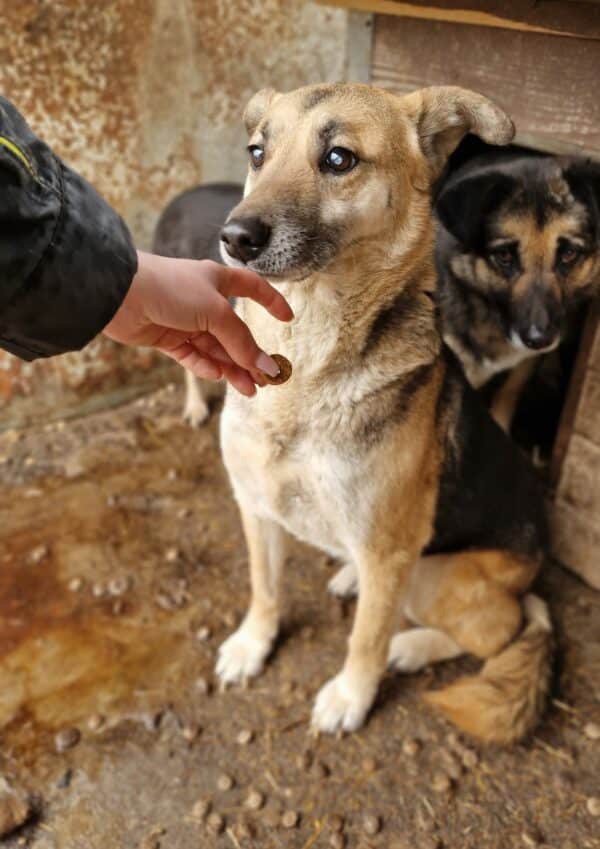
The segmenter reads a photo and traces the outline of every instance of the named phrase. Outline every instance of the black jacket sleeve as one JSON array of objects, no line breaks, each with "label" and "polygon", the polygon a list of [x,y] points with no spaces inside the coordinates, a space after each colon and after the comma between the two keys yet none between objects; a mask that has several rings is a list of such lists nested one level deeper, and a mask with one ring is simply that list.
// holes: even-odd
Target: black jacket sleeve
[{"label": "black jacket sleeve", "polygon": [[31,360],[82,348],[107,325],[122,302],[137,268],[137,257],[128,229],[121,219],[86,181],[62,163],[45,144],[34,135],[18,111],[4,98],[0,96],[0,347],[24,359]]}]

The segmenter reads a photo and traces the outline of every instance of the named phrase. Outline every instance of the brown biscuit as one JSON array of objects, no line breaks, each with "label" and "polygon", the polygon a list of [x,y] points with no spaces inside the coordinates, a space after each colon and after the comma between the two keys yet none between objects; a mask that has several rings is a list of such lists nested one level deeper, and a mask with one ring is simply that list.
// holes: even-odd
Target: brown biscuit
[{"label": "brown biscuit", "polygon": [[278,364],[280,371],[278,375],[274,377],[271,377],[263,372],[263,376],[267,383],[271,385],[279,385],[284,383],[291,377],[292,371],[292,366],[289,360],[283,356],[278,354],[272,354],[271,357]]}]

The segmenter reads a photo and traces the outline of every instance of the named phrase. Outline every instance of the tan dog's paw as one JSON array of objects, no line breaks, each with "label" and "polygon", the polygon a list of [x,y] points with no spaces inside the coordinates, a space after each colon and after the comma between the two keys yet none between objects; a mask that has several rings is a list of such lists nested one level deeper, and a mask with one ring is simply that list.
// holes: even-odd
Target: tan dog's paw
[{"label": "tan dog's paw", "polygon": [[358,574],[354,564],[347,564],[340,569],[332,579],[328,582],[328,592],[337,597],[342,598],[352,598],[358,594]]},{"label": "tan dog's paw", "polygon": [[272,639],[258,638],[251,633],[248,627],[243,625],[220,646],[216,667],[216,672],[223,685],[239,683],[249,678],[257,676],[262,672],[266,658],[270,652],[273,643]]},{"label": "tan dog's paw", "polygon": [[375,697],[376,689],[371,686],[358,688],[350,683],[346,675],[342,672],[322,687],[317,696],[312,715],[311,725],[314,730],[330,733],[341,731],[354,731],[362,726]]}]

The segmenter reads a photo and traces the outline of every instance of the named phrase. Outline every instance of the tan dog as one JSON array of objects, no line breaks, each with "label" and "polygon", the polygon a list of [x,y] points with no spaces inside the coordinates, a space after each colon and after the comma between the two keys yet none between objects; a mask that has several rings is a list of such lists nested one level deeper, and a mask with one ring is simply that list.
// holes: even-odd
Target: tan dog
[{"label": "tan dog", "polygon": [[[288,327],[269,320],[249,301],[237,307],[265,349],[283,354],[293,363],[293,375],[285,385],[262,389],[253,401],[228,393],[222,420],[222,450],[240,509],[249,551],[252,599],[241,627],[221,647],[216,671],[226,684],[259,674],[278,634],[280,608],[279,588],[288,532],[343,560],[357,573],[360,590],[356,617],[343,670],[319,691],[313,714],[313,727],[327,732],[358,729],[368,713],[387,665],[411,671],[431,662],[469,652],[488,660],[481,675],[430,696],[462,727],[487,739],[512,740],[526,733],[538,719],[548,682],[549,624],[544,604],[530,595],[524,607],[529,624],[518,640],[523,620],[521,601],[543,559],[545,531],[542,497],[534,473],[481,406],[440,341],[431,294],[435,284],[430,186],[464,133],[471,131],[494,143],[508,143],[514,130],[507,116],[483,96],[456,88],[431,88],[401,98],[367,85],[310,86],[286,95],[264,90],[253,98],[246,110],[251,164],[243,200],[232,212],[222,232],[225,260],[250,267],[280,286],[296,314]],[[420,625],[392,637],[400,619]]]}]

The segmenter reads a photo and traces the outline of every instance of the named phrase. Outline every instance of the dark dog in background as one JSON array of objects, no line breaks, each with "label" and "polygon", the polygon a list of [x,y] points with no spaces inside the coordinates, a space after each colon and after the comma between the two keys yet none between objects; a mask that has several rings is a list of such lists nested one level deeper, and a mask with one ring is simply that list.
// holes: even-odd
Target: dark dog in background
[{"label": "dark dog in background", "polygon": [[[193,188],[177,196],[164,210],[158,222],[153,239],[153,252],[164,256],[222,261],[219,248],[219,234],[229,212],[241,200],[243,189],[241,185],[230,183],[210,183]],[[186,421],[195,426],[201,425],[209,416],[208,400],[223,394],[224,384],[199,380],[186,370],[186,396],[183,414]]]},{"label": "dark dog in background", "polygon": [[443,338],[458,357],[471,384],[478,389],[500,372],[511,371],[492,403],[492,415],[508,432],[520,394],[535,367],[536,357],[557,347],[568,332],[569,324],[581,303],[595,295],[600,285],[600,164],[577,159],[526,155],[497,150],[478,156],[459,167],[438,190],[436,209],[439,222],[436,253],[439,281],[438,299]]}]

